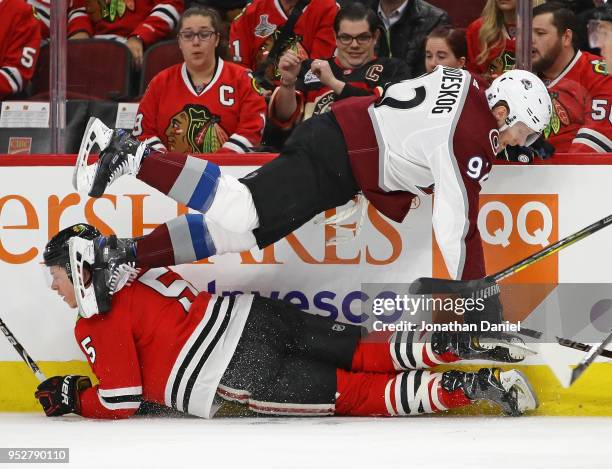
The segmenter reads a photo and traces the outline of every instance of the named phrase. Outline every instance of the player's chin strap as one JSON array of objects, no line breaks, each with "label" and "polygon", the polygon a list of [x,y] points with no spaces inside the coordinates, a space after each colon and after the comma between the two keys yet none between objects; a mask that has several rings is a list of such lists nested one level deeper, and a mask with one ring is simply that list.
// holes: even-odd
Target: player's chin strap
[{"label": "player's chin strap", "polygon": [[96,165],[89,165],[89,155],[96,144],[100,150],[108,147],[112,137],[113,131],[107,127],[97,118],[91,117],[88,122],[80,147],[73,175],[73,186],[77,192],[83,192],[88,190],[95,173]]},{"label": "player's chin strap", "polygon": [[95,256],[93,244],[91,241],[78,237],[74,237],[69,240],[69,252],[72,281],[80,316],[84,318],[89,318],[99,313],[99,309],[94,286],[94,281],[90,281],[86,287],[84,275],[86,262],[90,266],[94,266]]},{"label": "player's chin strap", "polygon": [[[367,199],[360,192],[356,197],[352,206],[340,211],[332,217],[326,218],[324,214],[321,214],[314,218],[314,223],[316,224],[333,225],[337,232],[349,233],[345,235],[340,235],[332,238],[326,242],[326,245],[336,245],[344,243],[354,239],[360,234],[366,214],[368,205]],[[357,212],[361,212],[359,218],[356,222],[355,228],[351,228],[343,225],[338,224],[352,216]]]}]

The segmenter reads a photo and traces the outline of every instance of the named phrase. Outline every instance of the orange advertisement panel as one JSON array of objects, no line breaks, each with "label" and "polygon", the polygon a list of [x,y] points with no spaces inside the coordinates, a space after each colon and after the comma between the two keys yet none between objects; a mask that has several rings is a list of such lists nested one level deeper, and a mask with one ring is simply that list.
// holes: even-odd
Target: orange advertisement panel
[{"label": "orange advertisement panel", "polygon": [[[488,275],[493,274],[531,255],[558,240],[558,194],[481,194],[478,226],[483,242],[486,270]],[[504,306],[504,318],[513,321],[525,319],[558,283],[558,254],[554,254],[501,281],[503,302]],[[432,237],[433,268],[433,277],[450,278],[435,238]]]}]

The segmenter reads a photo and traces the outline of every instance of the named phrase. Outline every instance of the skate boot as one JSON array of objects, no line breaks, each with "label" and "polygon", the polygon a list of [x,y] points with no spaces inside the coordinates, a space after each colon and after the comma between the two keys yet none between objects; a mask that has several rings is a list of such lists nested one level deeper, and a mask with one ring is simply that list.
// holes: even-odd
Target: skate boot
[{"label": "skate boot", "polygon": [[[121,129],[112,130],[107,127],[97,118],[90,118],[80,148],[73,176],[73,185],[78,192],[87,192],[90,197],[100,197],[111,183],[123,175],[129,175],[136,176],[140,168],[141,161],[151,150],[148,146],[134,138],[129,131]],[[99,161],[89,166],[88,162],[90,153],[95,144],[100,148]]]},{"label": "skate boot", "polygon": [[435,353],[441,355],[445,353],[450,352],[460,358],[468,360],[489,360],[508,363],[515,363],[521,361],[530,355],[534,355],[536,352],[526,346],[524,342],[520,337],[510,334],[499,332],[489,334],[474,332],[436,332],[432,334],[431,342],[432,349]]},{"label": "skate boot", "polygon": [[[111,296],[136,277],[139,271],[135,266],[135,256],[134,241],[130,239],[117,239],[114,235],[108,238],[101,236],[92,240],[76,237],[71,238],[69,242],[69,253],[71,269],[71,274],[80,316],[88,318],[96,314],[106,312],[111,309]],[[85,274],[86,269],[91,272],[91,276]]]},{"label": "skate boot", "polygon": [[505,414],[513,416],[518,416],[523,414],[527,411],[536,409],[539,405],[536,395],[525,376],[518,370],[503,371],[498,368],[483,368],[476,372],[465,372],[454,370],[443,372],[442,387],[451,392],[461,388],[466,396],[473,401],[485,400],[498,404]]},{"label": "skate boot", "polygon": [[127,238],[118,238],[115,236],[104,237],[102,236],[93,240],[94,244],[95,259],[94,268],[94,288],[102,291],[106,290],[109,298],[115,293],[125,286],[129,282],[135,279],[139,271],[135,267],[135,257],[134,240]]}]

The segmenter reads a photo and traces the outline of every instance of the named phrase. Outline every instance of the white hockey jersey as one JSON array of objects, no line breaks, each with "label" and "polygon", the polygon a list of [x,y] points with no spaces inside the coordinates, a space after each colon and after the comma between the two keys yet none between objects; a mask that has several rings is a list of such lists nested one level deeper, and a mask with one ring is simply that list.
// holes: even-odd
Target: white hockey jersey
[{"label": "white hockey jersey", "polygon": [[480,237],[477,227],[478,198],[482,182],[488,177],[497,148],[499,135],[495,119],[489,109],[485,96],[486,84],[466,71],[439,66],[433,72],[412,80],[407,80],[388,86],[378,98],[365,97],[337,103],[331,108],[345,136],[354,175],[364,194],[379,211],[396,221],[402,221],[409,209],[414,196],[435,193],[433,220],[434,231],[451,277],[458,279],[478,278],[484,276],[484,262]]}]

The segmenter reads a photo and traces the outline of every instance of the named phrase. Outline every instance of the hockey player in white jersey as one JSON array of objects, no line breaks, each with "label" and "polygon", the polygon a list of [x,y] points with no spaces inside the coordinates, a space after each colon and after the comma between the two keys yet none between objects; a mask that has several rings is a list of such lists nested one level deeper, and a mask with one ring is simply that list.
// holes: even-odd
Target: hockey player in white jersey
[{"label": "hockey player in white jersey", "polygon": [[[110,306],[110,296],[125,283],[127,276],[121,266],[154,267],[192,262],[212,255],[246,250],[257,245],[261,248],[277,241],[325,210],[345,204],[360,192],[382,213],[398,223],[404,219],[414,197],[435,193],[433,227],[448,271],[454,279],[470,280],[484,277],[484,259],[477,223],[478,198],[482,182],[487,178],[496,154],[508,145],[528,145],[538,137],[548,123],[551,115],[551,102],[545,86],[534,74],[519,70],[507,72],[495,80],[490,87],[467,71],[439,66],[430,74],[391,85],[374,96],[361,97],[334,103],[331,112],[307,121],[296,128],[278,157],[241,179],[222,174],[218,165],[190,155],[156,152],[121,130],[112,131],[96,120],[91,119],[79,153],[73,181],[76,189],[98,198],[114,180],[123,175],[132,175],[200,213],[184,215],[163,224],[140,240],[120,239],[110,247],[106,238],[95,240],[94,247],[105,273],[106,291],[100,294],[102,308]],[[502,320],[498,297],[492,297],[485,317],[466,317],[467,321]],[[88,167],[89,154],[96,143],[101,150],[99,163]]]}]

